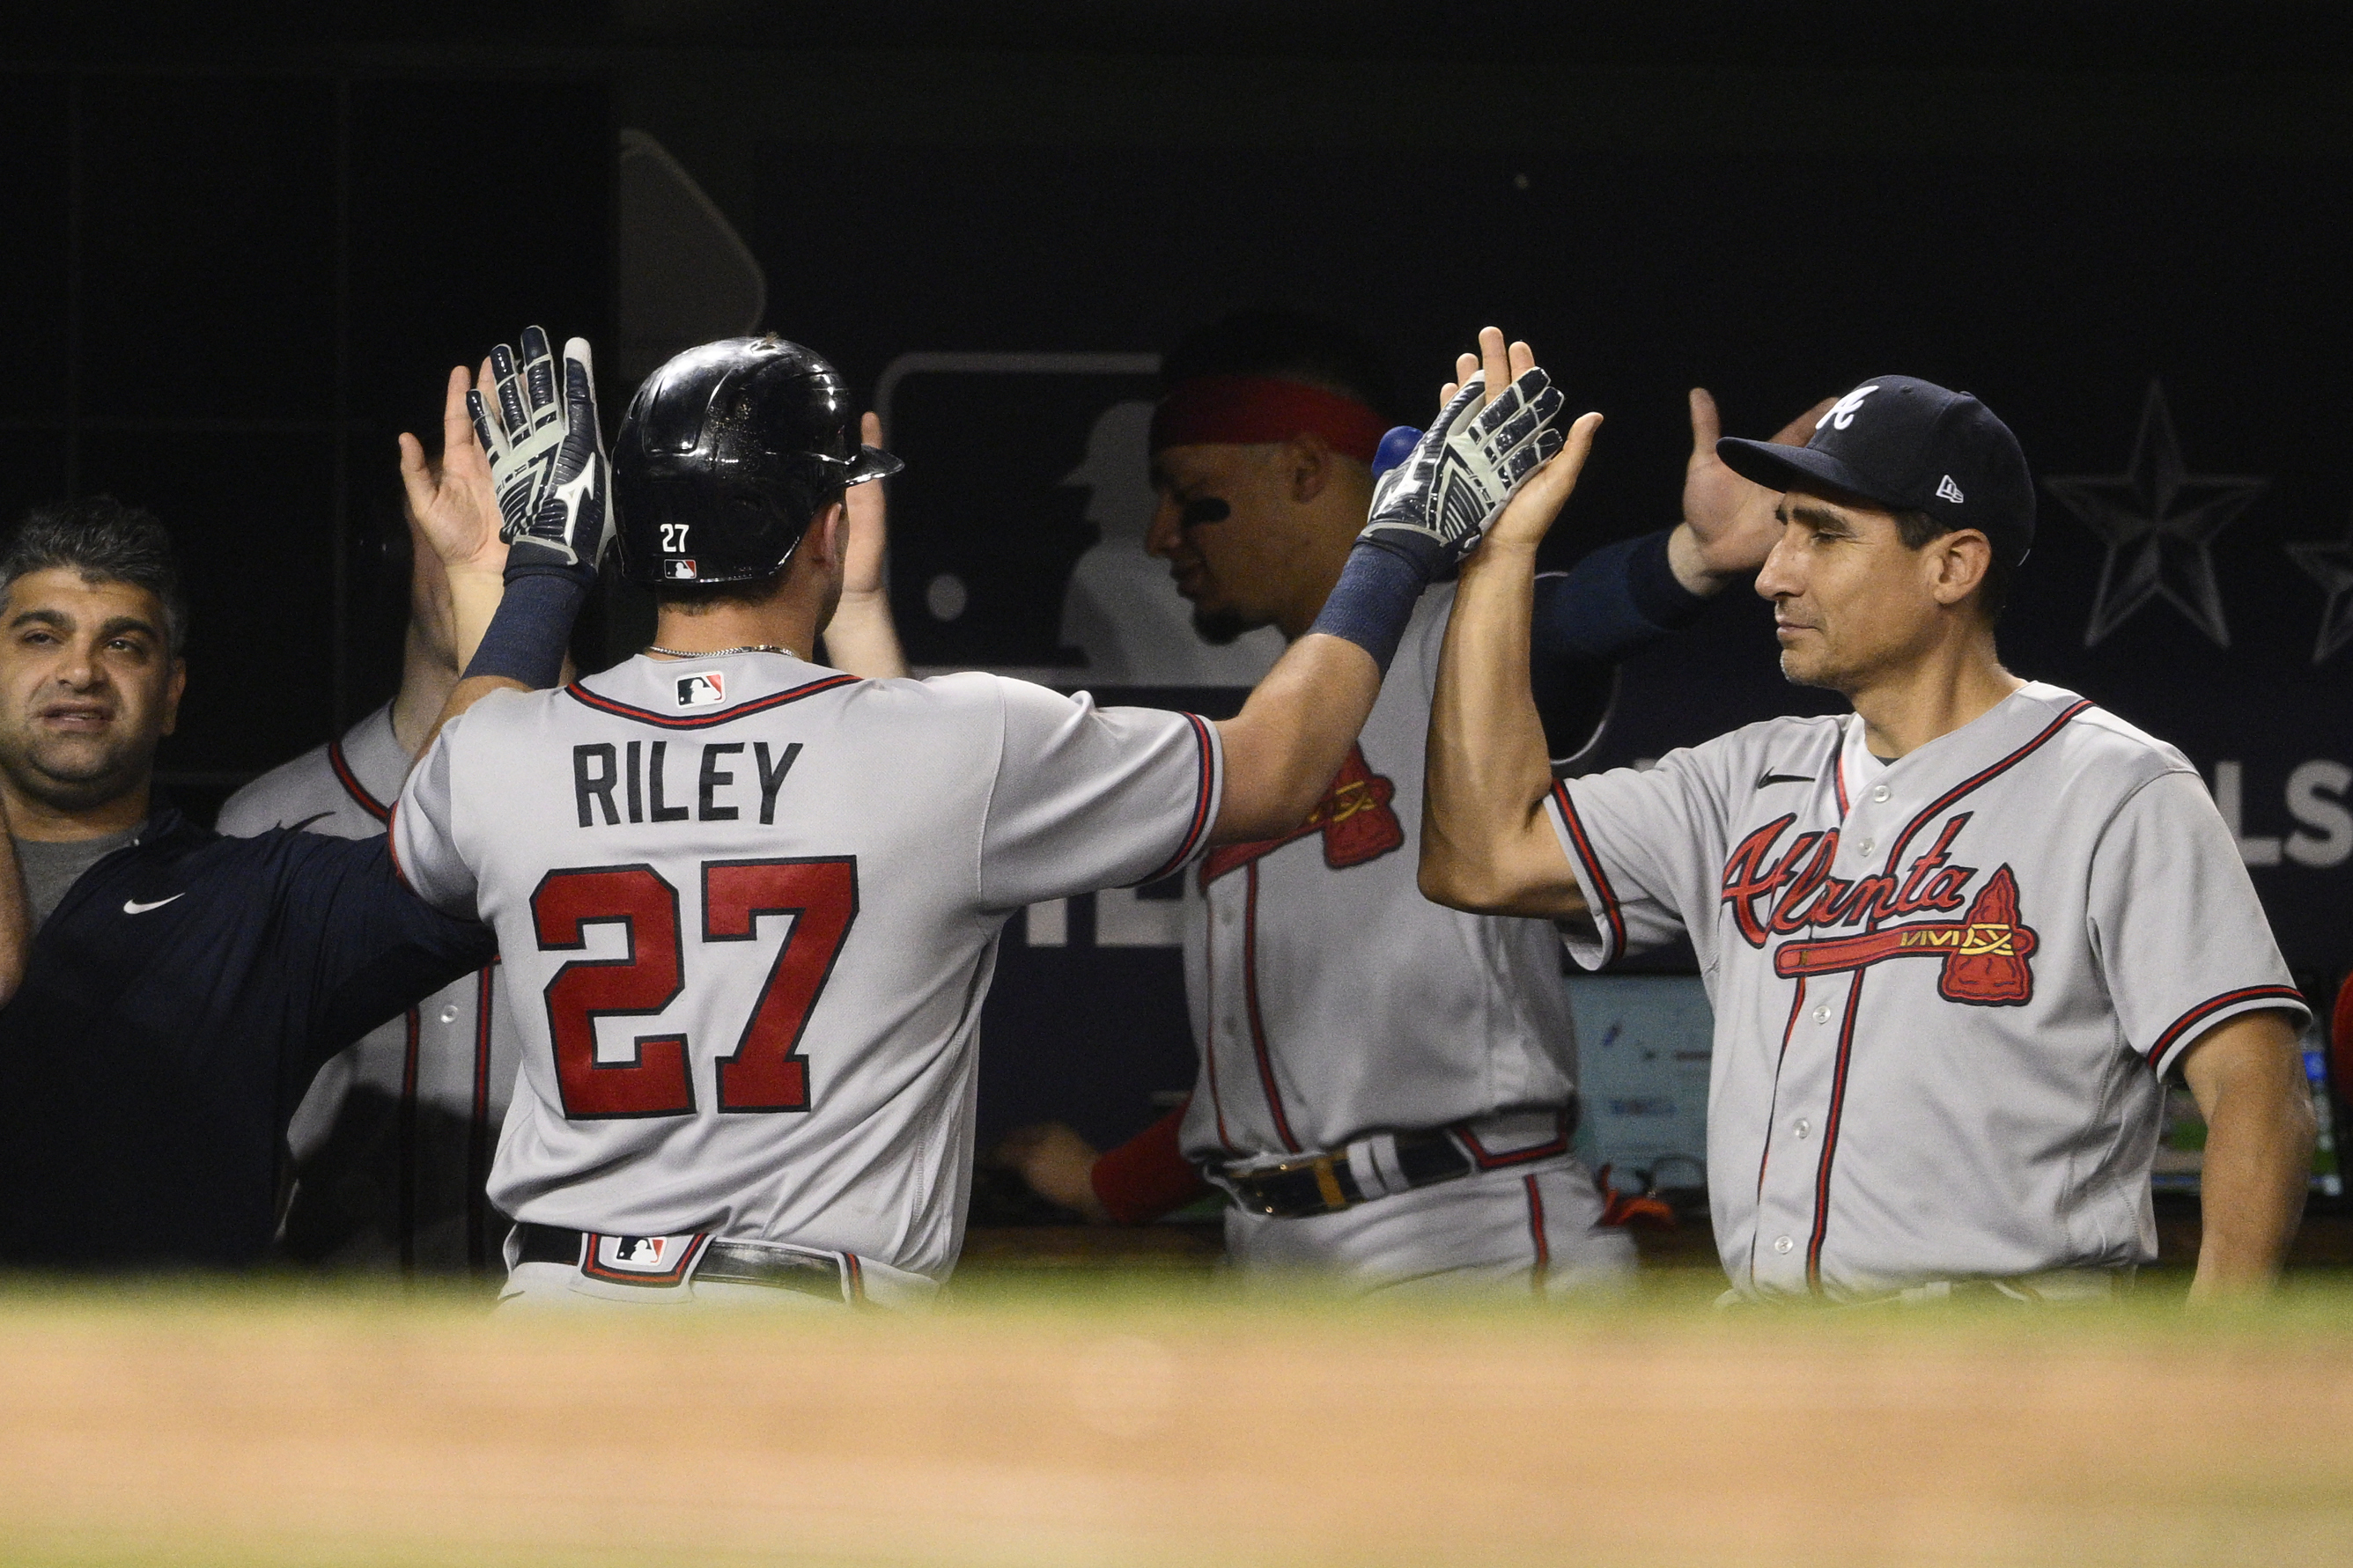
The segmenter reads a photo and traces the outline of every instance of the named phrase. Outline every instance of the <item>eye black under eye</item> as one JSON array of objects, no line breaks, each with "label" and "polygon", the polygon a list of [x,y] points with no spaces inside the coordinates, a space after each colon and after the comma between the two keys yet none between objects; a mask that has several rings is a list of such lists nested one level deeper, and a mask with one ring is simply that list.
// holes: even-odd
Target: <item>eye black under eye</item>
[{"label": "eye black under eye", "polygon": [[1184,503],[1180,515],[1180,526],[1187,528],[1228,520],[1231,514],[1229,503],[1217,497],[1202,497]]}]

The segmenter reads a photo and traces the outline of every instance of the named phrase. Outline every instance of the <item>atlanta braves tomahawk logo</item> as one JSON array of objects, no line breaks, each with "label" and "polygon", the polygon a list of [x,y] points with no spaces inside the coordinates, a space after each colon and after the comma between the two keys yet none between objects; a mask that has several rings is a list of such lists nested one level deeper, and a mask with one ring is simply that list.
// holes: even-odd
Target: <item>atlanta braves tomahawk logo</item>
[{"label": "atlanta braves tomahawk logo", "polygon": [[1206,889],[1211,881],[1301,838],[1321,833],[1325,864],[1335,871],[1369,862],[1403,846],[1402,825],[1390,804],[1396,788],[1390,778],[1372,772],[1359,746],[1353,746],[1323,801],[1296,829],[1279,838],[1219,847],[1204,858],[1199,872],[1200,885]]},{"label": "atlanta braves tomahawk logo", "polygon": [[[1774,948],[1775,972],[1785,979],[1859,970],[1892,959],[1924,956],[1942,963],[1937,992],[1948,1001],[1975,1005],[2019,1005],[2032,998],[2031,958],[2039,944],[2035,931],[2021,921],[2018,882],[2009,865],[2000,866],[1969,896],[1979,868],[1950,863],[1949,850],[1973,814],[1962,813],[1947,821],[1932,847],[1915,858],[1898,878],[1894,865],[1852,881],[1831,875],[1839,847],[1839,830],[1799,832],[1784,851],[1780,843],[1796,820],[1787,815],[1753,832],[1735,849],[1725,867],[1721,895],[1743,940],[1759,950],[1775,937],[1795,936]],[[1859,926],[1848,934],[1797,937],[1797,932],[1834,931]],[[1956,914],[1961,918],[1906,920],[1904,916]]]}]

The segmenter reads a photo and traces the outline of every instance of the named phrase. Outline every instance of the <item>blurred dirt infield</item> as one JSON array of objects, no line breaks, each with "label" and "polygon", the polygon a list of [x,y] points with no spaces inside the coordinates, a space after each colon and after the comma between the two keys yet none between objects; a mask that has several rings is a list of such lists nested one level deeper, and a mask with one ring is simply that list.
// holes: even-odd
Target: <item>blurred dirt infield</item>
[{"label": "blurred dirt infield", "polygon": [[1073,1296],[1005,1291],[915,1321],[649,1310],[621,1318],[493,1320],[447,1302],[164,1290],[0,1295],[0,1562],[11,1563],[838,1563],[1042,1565],[1591,1564],[2295,1564],[2353,1562],[2353,1299],[2315,1289],[2266,1316],[2186,1325],[2169,1301],[2096,1313],[1711,1312],[1698,1285],[1618,1309],[1377,1310],[1293,1303],[1246,1309],[1205,1288],[1096,1281]]}]

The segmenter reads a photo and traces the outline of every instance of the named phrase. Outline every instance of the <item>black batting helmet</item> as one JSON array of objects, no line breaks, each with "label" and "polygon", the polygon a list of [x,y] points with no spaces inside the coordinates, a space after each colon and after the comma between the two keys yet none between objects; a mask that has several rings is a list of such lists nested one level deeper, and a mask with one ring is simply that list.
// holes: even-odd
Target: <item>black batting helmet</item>
[{"label": "black batting helmet", "polygon": [[858,419],[841,375],[817,353],[773,335],[720,341],[680,353],[655,371],[641,385],[628,410],[612,457],[623,574],[640,584],[743,581],[768,576],[787,563],[812,521],[849,486],[882,478],[902,468],[898,458],[859,442]]}]

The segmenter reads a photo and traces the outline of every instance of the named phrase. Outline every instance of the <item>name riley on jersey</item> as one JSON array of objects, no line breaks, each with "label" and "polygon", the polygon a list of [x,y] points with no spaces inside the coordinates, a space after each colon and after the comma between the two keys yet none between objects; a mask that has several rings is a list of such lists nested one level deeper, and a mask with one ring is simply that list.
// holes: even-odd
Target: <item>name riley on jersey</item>
[{"label": "name riley on jersey", "polygon": [[580,743],[572,747],[573,786],[580,827],[628,824],[738,820],[748,803],[754,776],[738,774],[739,759],[749,760],[756,770],[759,824],[774,825],[777,795],[804,747],[793,742],[774,755],[767,742],[709,742],[699,744],[699,760],[691,766],[694,806],[672,805],[668,741],[631,741],[617,746],[612,742]]}]

